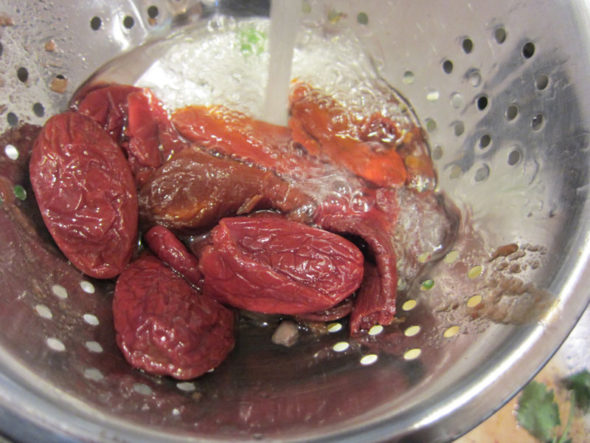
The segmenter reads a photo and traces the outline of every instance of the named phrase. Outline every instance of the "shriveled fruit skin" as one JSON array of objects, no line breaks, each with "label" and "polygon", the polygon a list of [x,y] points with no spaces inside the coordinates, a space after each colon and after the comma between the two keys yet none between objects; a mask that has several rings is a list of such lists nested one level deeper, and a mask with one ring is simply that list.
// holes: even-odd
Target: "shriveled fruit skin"
[{"label": "shriveled fruit skin", "polygon": [[135,92],[141,91],[141,89],[130,85],[110,84],[101,84],[86,90],[82,90],[73,98],[71,108],[93,119],[112,137],[115,142],[120,143],[125,140],[125,127],[127,123],[128,107],[128,96]]},{"label": "shriveled fruit skin", "polygon": [[275,216],[259,216],[255,217],[238,217],[222,219],[217,227],[212,230],[211,245],[205,248],[200,259],[200,269],[204,276],[204,293],[212,295],[222,302],[238,308],[265,313],[295,314],[308,313],[325,310],[339,303],[353,293],[361,284],[363,273],[363,256],[359,249],[349,241],[335,234]]},{"label": "shriveled fruit skin", "polygon": [[140,210],[143,223],[149,225],[158,224],[175,231],[192,232],[202,231],[212,227],[223,217],[248,213],[256,209],[274,208],[288,213],[311,204],[311,199],[284,180],[276,176],[273,172],[250,166],[230,158],[215,156],[194,147],[190,147],[177,154],[156,171],[150,181],[143,186],[139,194]]},{"label": "shriveled fruit skin", "polygon": [[198,285],[201,279],[198,260],[171,231],[164,227],[157,225],[147,231],[144,237],[150,249],[159,259],[163,261],[180,274],[188,281],[194,285]]},{"label": "shriveled fruit skin", "polygon": [[46,226],[58,246],[74,266],[91,277],[100,278],[112,278],[119,274],[128,264],[137,242],[138,204],[136,190],[131,171],[121,150],[108,134],[92,118],[73,112],[65,112],[49,119],[36,140],[29,165],[31,183]]},{"label": "shriveled fruit skin", "polygon": [[71,108],[94,119],[119,145],[126,155],[138,187],[144,184],[158,167],[176,153],[185,148],[186,144],[171,123],[163,106],[150,89],[118,84],[101,84],[79,92],[74,98]]},{"label": "shriveled fruit skin", "polygon": [[226,357],[234,347],[234,313],[209,296],[201,295],[183,279],[157,258],[150,255],[144,255],[135,261],[122,273],[117,282],[113,303],[113,312],[117,343],[129,363],[134,367],[156,375],[168,375],[181,380],[193,379],[218,366]]}]

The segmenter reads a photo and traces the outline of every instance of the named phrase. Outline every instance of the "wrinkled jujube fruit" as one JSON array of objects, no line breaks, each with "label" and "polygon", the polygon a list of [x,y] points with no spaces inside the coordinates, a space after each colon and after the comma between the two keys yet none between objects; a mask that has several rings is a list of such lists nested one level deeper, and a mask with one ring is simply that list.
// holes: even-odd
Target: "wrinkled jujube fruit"
[{"label": "wrinkled jujube fruit", "polygon": [[204,230],[215,225],[222,217],[245,214],[257,209],[278,209],[286,212],[293,211],[310,203],[310,198],[271,172],[239,162],[230,158],[214,156],[193,146],[180,152],[158,169],[152,178],[141,189],[139,195],[140,210],[143,222],[148,225],[159,224],[173,230],[187,232]]},{"label": "wrinkled jujube fruit", "polygon": [[128,107],[128,96],[135,92],[141,91],[141,89],[130,85],[112,84],[107,84],[94,87],[88,90],[82,90],[72,99],[72,109],[93,119],[118,143],[124,141],[125,135],[124,129],[127,123]]},{"label": "wrinkled jujube fruit", "polygon": [[264,313],[299,314],[325,310],[339,303],[353,293],[360,285],[363,274],[363,255],[354,244],[335,234],[275,216],[224,218],[211,232],[212,244],[204,249],[200,259],[200,269],[204,276],[204,293],[212,295],[222,302],[238,308]]},{"label": "wrinkled jujube fruit", "polygon": [[151,250],[157,257],[183,276],[188,281],[194,285],[198,285],[201,278],[198,260],[171,231],[164,227],[157,225],[149,230],[144,236],[146,242]]},{"label": "wrinkled jujube fruit", "polygon": [[113,301],[113,312],[117,344],[130,364],[151,374],[168,375],[181,380],[195,378],[218,366],[234,347],[234,313],[209,296],[200,294],[181,277],[156,257],[149,255],[144,255],[132,263],[118,278]]},{"label": "wrinkled jujube fruit", "polygon": [[91,277],[100,278],[112,278],[119,274],[129,262],[137,242],[138,207],[137,196],[132,174],[122,151],[109,135],[92,118],[73,112],[66,112],[50,118],[43,128],[34,145],[29,167],[31,183],[46,226],[60,249],[77,268]]}]

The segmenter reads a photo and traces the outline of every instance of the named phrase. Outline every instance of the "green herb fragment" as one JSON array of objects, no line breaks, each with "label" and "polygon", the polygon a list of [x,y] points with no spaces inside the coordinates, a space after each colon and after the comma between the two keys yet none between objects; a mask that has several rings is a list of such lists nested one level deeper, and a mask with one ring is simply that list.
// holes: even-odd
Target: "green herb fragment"
[{"label": "green herb fragment", "polygon": [[553,441],[554,437],[553,431],[555,427],[561,424],[558,406],[554,399],[554,392],[550,390],[542,383],[532,381],[522,391],[518,404],[518,410],[517,417],[518,423],[532,435],[543,442]]},{"label": "green herb fragment", "polygon": [[360,12],[357,16],[357,21],[359,24],[366,25],[368,24],[368,15],[364,12]]},{"label": "green herb fragment", "polygon": [[13,189],[14,194],[16,198],[23,201],[26,200],[27,196],[26,190],[25,190],[23,186],[19,185],[15,185]]},{"label": "green herb fragment", "polygon": [[267,37],[265,33],[251,26],[250,27],[246,27],[240,31],[238,35],[240,46],[240,51],[245,55],[250,55],[254,54],[259,55],[265,50],[266,39]]},{"label": "green herb fragment", "polygon": [[434,280],[430,279],[426,279],[428,280],[424,280],[421,284],[421,289],[424,290],[429,290],[433,288],[434,286]]},{"label": "green herb fragment", "polygon": [[345,13],[336,11],[335,9],[331,9],[328,13],[328,21],[332,24],[336,24],[343,19],[347,17]]},{"label": "green herb fragment", "polygon": [[311,5],[310,5],[309,1],[304,0],[302,3],[302,11],[304,14],[308,14],[311,13],[312,9]]},{"label": "green herb fragment", "polygon": [[570,390],[574,391],[575,395],[575,403],[578,408],[584,412],[588,412],[590,405],[590,373],[588,370],[584,370],[568,377],[564,380],[566,387]]}]

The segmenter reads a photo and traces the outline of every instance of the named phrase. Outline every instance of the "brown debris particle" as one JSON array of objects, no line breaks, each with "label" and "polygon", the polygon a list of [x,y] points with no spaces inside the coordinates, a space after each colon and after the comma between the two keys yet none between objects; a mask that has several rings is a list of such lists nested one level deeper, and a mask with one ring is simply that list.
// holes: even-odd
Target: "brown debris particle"
[{"label": "brown debris particle", "polygon": [[53,40],[49,40],[45,43],[44,47],[45,51],[50,52],[54,52],[56,49],[56,44]]},{"label": "brown debris particle", "polygon": [[50,86],[50,89],[55,92],[59,93],[63,93],[65,92],[67,88],[68,80],[62,76],[57,76],[52,79]]},{"label": "brown debris particle", "polygon": [[0,25],[1,27],[12,26],[14,25],[14,23],[13,19],[5,14],[0,14]]},{"label": "brown debris particle", "polygon": [[490,261],[492,261],[500,257],[505,257],[515,252],[519,249],[518,245],[516,243],[513,243],[509,244],[503,245],[497,248],[490,259]]}]

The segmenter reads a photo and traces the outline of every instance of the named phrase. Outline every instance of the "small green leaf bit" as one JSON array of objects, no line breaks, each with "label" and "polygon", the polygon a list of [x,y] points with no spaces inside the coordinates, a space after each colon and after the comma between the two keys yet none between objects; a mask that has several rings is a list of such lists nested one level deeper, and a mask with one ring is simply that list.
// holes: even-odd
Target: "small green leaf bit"
[{"label": "small green leaf bit", "polygon": [[567,388],[575,393],[576,406],[585,413],[590,409],[590,372],[587,370],[583,370],[566,378],[564,381]]},{"label": "small green leaf bit", "polygon": [[561,424],[558,406],[554,399],[554,392],[550,390],[542,383],[533,381],[526,386],[523,390],[518,405],[518,412],[517,417],[519,424],[539,440],[543,442],[553,441],[554,437],[553,429]]}]

